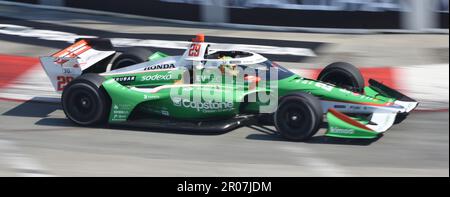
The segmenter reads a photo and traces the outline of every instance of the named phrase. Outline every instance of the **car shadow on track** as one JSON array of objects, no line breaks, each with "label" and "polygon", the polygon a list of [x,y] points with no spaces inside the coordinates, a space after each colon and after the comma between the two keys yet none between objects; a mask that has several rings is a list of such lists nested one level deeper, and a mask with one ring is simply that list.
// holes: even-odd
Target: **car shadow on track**
[{"label": "car shadow on track", "polygon": [[[343,145],[366,146],[367,146],[377,141],[383,136],[378,137],[380,138],[372,139],[351,139],[335,138],[322,135],[315,135],[309,140],[302,143],[315,144],[322,144]],[[252,140],[273,141],[287,141],[273,129],[265,126],[259,126],[253,125],[251,126],[247,126],[250,128],[260,132],[260,133],[251,134],[246,137],[246,139]]]},{"label": "car shadow on track", "polygon": [[43,118],[35,123],[36,125],[47,126],[70,127],[70,128],[77,127],[81,129],[83,128],[90,129],[102,129],[117,130],[135,132],[141,132],[164,133],[171,134],[190,135],[221,135],[229,132],[231,131],[223,132],[212,131],[206,132],[193,132],[182,130],[169,130],[152,128],[138,127],[131,125],[104,125],[84,127],[77,125],[66,118]]},{"label": "car shadow on track", "polygon": [[[38,118],[42,118],[34,124],[44,126],[68,127],[72,128],[75,127],[84,128],[75,124],[66,118],[59,118],[49,117],[51,113],[62,109],[61,104],[55,103],[42,102],[40,98],[36,98],[29,101],[22,103],[6,112],[1,115],[6,116],[29,117]],[[137,127],[130,125],[105,125],[107,126],[88,127],[88,129],[101,129],[124,130],[136,132],[149,132],[187,135],[222,135],[234,131],[198,131],[196,132],[181,130],[158,129]],[[303,143],[318,144],[328,144],[351,145],[367,146],[378,140],[379,138],[372,140],[350,139],[331,138],[326,136],[317,135]],[[246,126],[261,133],[254,133],[247,136],[245,139],[254,140],[289,142],[281,136],[273,129],[266,126],[254,125]]]},{"label": "car shadow on track", "polygon": [[52,113],[63,108],[61,106],[59,103],[54,103],[44,102],[40,101],[43,100],[39,97],[35,98],[32,98],[34,99],[22,103],[13,108],[8,111],[3,113],[2,115],[5,116],[29,117],[41,118],[45,118],[47,117]]},{"label": "car shadow on track", "polygon": [[55,102],[53,103],[47,102],[43,102],[44,98],[33,98],[32,100],[21,103],[13,108],[0,115],[5,116],[25,117],[30,118],[41,118],[34,125],[74,128],[75,127],[82,129],[82,128],[91,129],[100,129],[123,130],[141,132],[169,133],[173,134],[196,135],[222,135],[228,132],[208,131],[210,132],[194,132],[179,130],[172,130],[149,128],[138,127],[131,125],[108,125],[100,126],[82,127],[74,123],[68,119],[64,117],[52,117],[49,115],[57,111],[62,111],[62,107],[60,103]]}]

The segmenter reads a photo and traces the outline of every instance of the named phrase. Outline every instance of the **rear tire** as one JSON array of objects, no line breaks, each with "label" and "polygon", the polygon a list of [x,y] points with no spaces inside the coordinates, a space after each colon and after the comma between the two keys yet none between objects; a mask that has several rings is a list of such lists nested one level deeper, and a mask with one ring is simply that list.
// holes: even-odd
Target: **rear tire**
[{"label": "rear tire", "polygon": [[337,62],[329,65],[323,69],[319,75],[318,80],[336,85],[336,86],[355,92],[359,93],[363,93],[364,91],[365,82],[363,77],[359,69],[353,65],[348,63],[342,62]]},{"label": "rear tire", "polygon": [[275,126],[282,136],[289,140],[296,141],[304,141],[309,139],[317,133],[323,120],[323,112],[322,107],[320,102],[317,98],[312,95],[305,93],[298,93],[290,95],[283,97],[280,102],[279,107],[275,113],[274,118]]},{"label": "rear tire", "polygon": [[150,50],[145,48],[130,48],[125,51],[114,59],[110,70],[115,70],[127,67],[133,65],[148,61],[148,58],[154,53]]},{"label": "rear tire", "polygon": [[109,114],[110,104],[111,106],[109,97],[106,92],[101,86],[104,80],[104,78],[96,74],[85,74],[74,80],[64,89],[62,96],[62,104],[64,112],[69,119],[75,123],[84,126],[90,126],[106,122]]}]

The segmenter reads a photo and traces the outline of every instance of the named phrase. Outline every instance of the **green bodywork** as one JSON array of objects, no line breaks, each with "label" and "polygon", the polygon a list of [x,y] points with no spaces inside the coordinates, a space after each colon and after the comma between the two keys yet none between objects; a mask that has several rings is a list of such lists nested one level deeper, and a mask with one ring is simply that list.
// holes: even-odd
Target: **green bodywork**
[{"label": "green bodywork", "polygon": [[168,57],[168,55],[160,52],[155,52],[155,53],[151,55],[148,59],[150,61],[155,61]]},{"label": "green bodywork", "polygon": [[[387,105],[396,100],[381,95],[372,88],[367,87],[364,95],[359,94],[314,80],[301,77],[295,74],[276,81],[265,81],[266,86],[258,86],[251,88],[252,84],[248,82],[235,80],[231,83],[227,83],[222,80],[208,79],[196,84],[182,83],[186,69],[169,70],[152,72],[139,72],[127,74],[103,75],[106,79],[102,85],[110,97],[112,104],[109,119],[109,123],[118,123],[128,121],[132,113],[137,111],[144,112],[152,116],[163,116],[186,120],[202,120],[230,118],[242,113],[251,114],[261,113],[259,110],[261,106],[269,106],[267,102],[260,101],[244,103],[244,99],[260,93],[280,98],[289,94],[297,92],[308,92],[322,100],[341,101],[366,104]],[[327,136],[347,138],[375,138],[378,133],[356,127],[342,120],[330,113],[327,113],[329,128]],[[154,61],[167,56],[161,53],[156,53],[148,59]],[[360,123],[367,124],[367,120],[359,119]],[[183,86],[169,86],[178,83]],[[276,84],[275,89],[268,86]],[[164,84],[168,86],[161,88]]]},{"label": "green bodywork", "polygon": [[[363,139],[372,139],[378,137],[378,133],[371,130],[367,128],[364,128],[353,125],[339,118],[330,112],[328,112],[326,116],[327,116],[328,124],[328,130],[325,135],[327,136],[334,137],[346,138]],[[368,123],[367,120],[366,120],[355,118],[354,120],[362,124],[362,125],[366,125]]]}]

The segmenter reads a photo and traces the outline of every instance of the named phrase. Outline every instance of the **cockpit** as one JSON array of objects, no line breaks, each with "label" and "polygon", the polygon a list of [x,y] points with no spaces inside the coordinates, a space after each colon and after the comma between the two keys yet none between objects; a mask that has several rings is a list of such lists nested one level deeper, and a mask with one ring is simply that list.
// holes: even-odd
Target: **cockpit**
[{"label": "cockpit", "polygon": [[217,51],[210,54],[206,55],[205,59],[213,60],[216,59],[220,59],[224,57],[229,57],[234,59],[239,58],[245,58],[253,56],[253,54],[248,52],[238,51]]}]

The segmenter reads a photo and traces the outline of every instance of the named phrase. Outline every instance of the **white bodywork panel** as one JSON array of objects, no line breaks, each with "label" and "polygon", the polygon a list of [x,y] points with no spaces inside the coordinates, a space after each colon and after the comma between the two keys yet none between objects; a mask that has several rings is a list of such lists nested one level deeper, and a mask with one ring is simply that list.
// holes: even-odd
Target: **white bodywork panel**
[{"label": "white bodywork panel", "polygon": [[[56,92],[61,93],[64,88],[68,83],[82,74],[82,69],[78,66],[79,64],[76,58],[70,58],[62,59],[54,57],[40,57],[40,61],[43,66],[45,71],[53,86]],[[68,61],[63,64],[56,63],[61,60]]]},{"label": "white bodywork panel", "polygon": [[385,112],[387,113],[373,113],[370,119],[371,122],[377,124],[375,125],[370,125],[372,124],[366,125],[366,126],[376,132],[381,133],[386,131],[394,124],[397,114],[398,113],[391,113]]},{"label": "white bodywork panel", "polygon": [[56,92],[60,93],[68,83],[82,74],[82,71],[90,67],[100,61],[116,53],[115,51],[101,51],[93,49],[86,41],[82,40],[67,48],[58,52],[51,56],[43,57],[40,58],[40,61]]},{"label": "white bodywork panel", "polygon": [[363,104],[356,104],[345,102],[332,101],[328,101],[322,100],[321,102],[324,113],[326,113],[330,108],[338,110],[339,112],[346,113],[364,114],[379,113],[401,113],[406,112],[406,109],[402,106],[394,104],[395,105],[387,106],[374,106]]},{"label": "white bodywork panel", "polygon": [[[116,51],[102,51],[94,49],[84,39],[75,43],[67,48],[56,53],[54,55],[40,58],[43,67],[51,81],[53,86],[57,92],[62,92],[63,88],[72,80],[81,75],[83,71],[102,60],[116,53]],[[211,43],[197,42],[194,41],[186,46],[187,49],[182,56],[172,56],[149,62],[151,61],[141,63],[112,71],[107,72],[102,74],[105,75],[123,73],[141,72],[163,70],[174,69],[182,67],[190,69],[194,67],[198,68],[207,67],[217,67],[223,64],[238,64],[242,65],[257,64],[268,60],[261,55],[251,52],[245,52],[251,55],[242,58],[222,59],[205,59],[206,55],[210,53],[214,53],[220,46],[214,50],[209,50]]]},{"label": "white bodywork panel", "polygon": [[255,53],[249,52],[245,52],[251,54],[247,57],[227,59],[206,59],[204,54],[216,52],[207,49],[210,44],[204,43],[196,43],[194,42],[185,52],[182,56],[172,56],[149,62],[145,62],[108,72],[104,74],[112,74],[125,73],[145,71],[154,71],[161,70],[174,69],[182,67],[190,69],[194,68],[194,67],[198,69],[206,67],[212,67],[217,68],[221,65],[226,64],[237,64],[242,65],[257,64],[262,62],[267,61],[267,58]]},{"label": "white bodywork panel", "polygon": [[408,113],[415,109],[418,105],[418,102],[414,102],[402,101],[397,100],[396,102],[395,100],[395,104],[402,106],[406,109],[406,113],[407,111]]},{"label": "white bodywork panel", "polygon": [[372,124],[365,125],[369,128],[376,132],[381,133],[387,131],[394,123],[398,113],[407,113],[413,110],[417,106],[417,102],[413,102],[395,101],[393,105],[385,106],[373,106],[362,104],[356,104],[344,102],[328,101],[321,101],[322,106],[325,114],[329,109],[335,109],[342,113],[359,114],[370,114],[370,121]]}]

